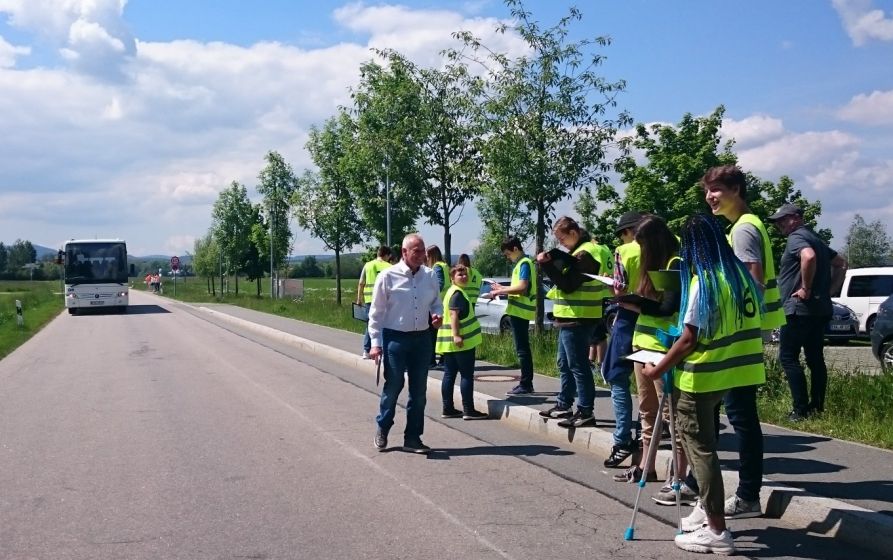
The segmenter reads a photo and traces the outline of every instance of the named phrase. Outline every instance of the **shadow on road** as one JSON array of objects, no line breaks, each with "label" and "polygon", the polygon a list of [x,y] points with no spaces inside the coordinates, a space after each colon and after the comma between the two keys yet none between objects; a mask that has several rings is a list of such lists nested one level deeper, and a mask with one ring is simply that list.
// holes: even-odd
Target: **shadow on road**
[{"label": "shadow on road", "polygon": [[132,315],[153,314],[160,313],[169,313],[171,312],[157,305],[129,305],[127,314]]},{"label": "shadow on road", "polygon": [[431,451],[428,455],[428,459],[448,460],[453,457],[472,456],[519,456],[532,457],[541,455],[562,456],[574,455],[574,453],[555,446],[534,444],[534,445],[479,446],[466,448],[444,449],[436,449]]}]

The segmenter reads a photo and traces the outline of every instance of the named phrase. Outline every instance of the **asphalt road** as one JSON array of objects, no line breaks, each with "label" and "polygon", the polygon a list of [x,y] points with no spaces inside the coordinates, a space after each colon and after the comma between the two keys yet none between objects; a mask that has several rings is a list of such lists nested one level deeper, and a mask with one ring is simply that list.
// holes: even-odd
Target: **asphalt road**
[{"label": "asphalt road", "polygon": [[[671,544],[674,529],[645,512],[638,519],[635,542],[621,539],[629,522],[630,506],[611,497],[618,487],[598,472],[593,459],[496,423],[427,420],[425,440],[437,450],[427,457],[395,451],[379,454],[371,445],[377,398],[368,378],[291,349],[223,328],[181,305],[134,292],[129,315],[61,315],[24,346],[0,362],[0,559],[280,558],[533,558],[689,558]],[[749,520],[734,527],[742,551],[753,557],[792,558],[844,557],[855,552],[833,542],[761,520]],[[400,410],[391,441],[399,445],[404,415]],[[429,402],[429,413],[439,410],[438,402]]]}]

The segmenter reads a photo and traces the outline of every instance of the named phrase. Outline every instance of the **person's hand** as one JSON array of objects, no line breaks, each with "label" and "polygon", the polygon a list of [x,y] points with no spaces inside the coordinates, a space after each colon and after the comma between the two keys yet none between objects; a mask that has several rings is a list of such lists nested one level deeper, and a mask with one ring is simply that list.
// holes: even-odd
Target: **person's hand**
[{"label": "person's hand", "polygon": [[811,295],[811,290],[807,290],[807,289],[802,287],[792,294],[799,299],[804,301],[809,299]]},{"label": "person's hand", "polygon": [[435,328],[439,328],[442,324],[443,320],[443,316],[436,314],[432,314],[431,317],[431,326]]},{"label": "person's hand", "polygon": [[369,356],[377,365],[381,359],[382,353],[382,348],[379,346],[372,346],[369,352]]},{"label": "person's hand", "polygon": [[537,253],[536,259],[537,263],[542,264],[552,261],[551,256],[548,252],[542,252],[538,254]]},{"label": "person's hand", "polygon": [[655,364],[651,363],[646,363],[643,366],[642,374],[646,377],[653,380],[659,378],[661,374],[657,370]]},{"label": "person's hand", "polygon": [[463,339],[461,336],[457,335],[453,335],[453,341],[454,345],[460,348],[462,348],[464,343]]}]

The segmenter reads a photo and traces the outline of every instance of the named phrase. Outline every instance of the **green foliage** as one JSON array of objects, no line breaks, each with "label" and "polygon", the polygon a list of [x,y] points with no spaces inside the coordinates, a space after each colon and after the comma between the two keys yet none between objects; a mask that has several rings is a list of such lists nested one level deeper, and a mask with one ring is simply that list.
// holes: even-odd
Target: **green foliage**
[{"label": "green foliage", "polygon": [[224,268],[230,273],[235,273],[244,271],[252,258],[257,258],[257,252],[251,252],[251,234],[253,227],[260,219],[258,209],[252,205],[248,197],[246,188],[234,180],[230,187],[221,191],[213,207],[212,215],[213,219],[213,236],[222,252]]},{"label": "green foliage", "polygon": [[472,256],[472,264],[476,268],[485,276],[509,276],[511,273],[511,265],[501,252],[501,245],[503,237],[499,234],[490,230],[486,230],[477,247],[476,247]]},{"label": "green foliage", "polygon": [[[267,230],[272,231],[273,247],[273,259],[274,265],[277,269],[283,265],[291,249],[292,233],[289,226],[290,202],[296,186],[296,180],[291,167],[277,151],[271,151],[266,154],[265,159],[267,163],[258,176],[259,182],[255,189],[264,197],[261,205],[264,211]],[[245,229],[245,236],[247,240],[251,227]],[[266,249],[261,247],[257,247],[259,255]],[[269,252],[267,252],[267,261],[269,261]]]},{"label": "green foliage", "polygon": [[[4,357],[24,343],[40,330],[44,325],[57,316],[64,307],[63,297],[59,293],[60,285],[58,281],[0,281],[0,358]],[[16,316],[15,300],[22,301],[24,326],[18,327]]]},{"label": "green foliage", "polygon": [[6,271],[8,263],[8,251],[4,243],[0,242],[0,274]]},{"label": "green foliage", "polygon": [[825,228],[817,229],[817,220],[821,213],[821,201],[811,202],[804,197],[799,189],[795,189],[793,181],[788,176],[782,176],[776,184],[770,181],[762,181],[748,173],[748,187],[747,200],[751,211],[766,223],[775,259],[779,260],[783,252],[787,239],[779,230],[768,223],[767,217],[775,212],[784,203],[791,202],[798,205],[804,212],[804,223],[816,232],[818,236],[828,244],[832,238],[831,231]]},{"label": "green foliage", "polygon": [[208,292],[216,296],[216,285],[213,279],[219,271],[220,263],[220,250],[214,237],[211,230],[202,238],[197,238],[194,243],[192,264],[195,274],[208,280],[207,282]]},{"label": "green foliage", "polygon": [[887,232],[885,224],[878,219],[868,225],[860,214],[856,214],[850,226],[846,239],[845,254],[850,267],[855,268],[887,265],[891,260],[891,240]]},{"label": "green foliage", "polygon": [[7,249],[7,264],[6,268],[11,272],[16,272],[27,264],[36,262],[36,251],[30,241],[18,239]]},{"label": "green foliage", "polygon": [[319,265],[315,256],[310,255],[305,257],[301,263],[293,267],[289,273],[289,277],[294,278],[321,278],[325,276],[324,270]]}]

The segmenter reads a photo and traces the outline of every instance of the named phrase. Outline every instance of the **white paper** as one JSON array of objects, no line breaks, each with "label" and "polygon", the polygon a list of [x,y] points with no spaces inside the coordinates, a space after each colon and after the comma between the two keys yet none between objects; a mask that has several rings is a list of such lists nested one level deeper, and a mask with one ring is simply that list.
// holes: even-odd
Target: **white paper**
[{"label": "white paper", "polygon": [[612,286],[614,285],[614,280],[612,277],[608,277],[594,274],[584,273],[583,274],[588,277],[594,279],[607,285]]},{"label": "white paper", "polygon": [[639,350],[626,356],[625,359],[645,364],[646,363],[652,363],[657,364],[666,355],[660,352],[648,350]]}]

